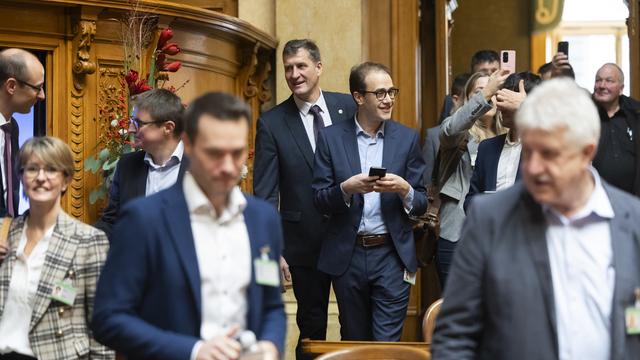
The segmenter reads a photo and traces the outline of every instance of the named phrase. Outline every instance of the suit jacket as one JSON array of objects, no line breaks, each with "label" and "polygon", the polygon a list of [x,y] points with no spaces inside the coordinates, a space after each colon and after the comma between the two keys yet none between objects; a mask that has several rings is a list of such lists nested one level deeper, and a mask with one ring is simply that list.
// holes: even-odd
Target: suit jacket
[{"label": "suit jacket", "polygon": [[[315,192],[315,204],[321,212],[330,216],[327,236],[322,246],[318,268],[331,275],[338,276],[344,273],[349,265],[356,242],[357,231],[362,217],[364,201],[362,194],[353,194],[349,207],[345,203],[340,184],[352,176],[361,173],[361,167],[357,142],[355,121],[352,119],[324,129],[319,134],[315,157],[313,188]],[[405,179],[414,188],[414,195],[411,215],[420,215],[426,211],[427,204],[426,193],[422,178],[424,171],[424,162],[420,153],[419,137],[416,132],[394,121],[385,121],[385,129],[382,165],[388,171]],[[396,250],[407,270],[414,273],[417,269],[412,224],[405,210],[400,196],[396,193],[381,193],[380,204],[383,218]]]},{"label": "suit jacket", "polygon": [[425,138],[425,142],[422,151],[422,155],[425,162],[425,171],[423,175],[423,179],[426,187],[432,183],[432,177],[438,152],[440,145],[439,135],[440,131],[440,125],[435,126],[426,130]]},{"label": "suit jacket", "polygon": [[[109,243],[104,233],[61,212],[58,216],[50,241],[35,297],[35,303],[30,324],[29,341],[36,358],[41,360],[54,359],[115,359],[115,353],[97,342],[91,335],[89,327],[93,309],[95,290],[99,275],[107,254]],[[24,229],[26,214],[15,219],[11,225],[8,240],[9,254],[0,267],[0,316],[2,316],[7,298],[13,269],[15,265],[17,247]],[[51,299],[51,293],[56,283],[66,279],[70,279],[77,292],[73,306],[69,306]]]},{"label": "suit jacket", "polygon": [[[487,191],[495,191],[497,184],[497,175],[500,156],[506,140],[507,134],[503,134],[498,136],[484,140],[479,145],[475,165],[471,179],[469,191],[466,197],[464,205],[466,211],[473,197],[478,194],[481,194]],[[516,181],[521,178],[521,171],[519,166],[516,175]]]},{"label": "suit jacket", "polygon": [[[191,226],[189,213],[181,181],[173,186],[148,197],[136,199],[123,208],[122,215],[115,225],[111,248],[98,285],[92,328],[98,340],[131,358],[165,360],[189,359],[193,347],[200,338],[201,316],[201,292],[198,262]],[[286,320],[279,287],[262,286],[257,284],[253,275],[246,294],[248,302],[247,328],[255,333],[258,340],[268,340],[274,342],[282,355],[286,328]],[[252,260],[261,256],[260,249],[266,246],[270,246],[269,258],[277,262],[281,252],[282,235],[280,221],[275,209],[263,201],[247,196],[247,206],[243,213],[250,241]]]},{"label": "suit jacket", "polygon": [[[12,117],[10,120],[9,124],[11,135],[11,153],[13,168],[12,176],[13,180],[13,204],[16,217],[19,211],[20,189],[20,180],[18,164],[19,142],[19,129],[17,121]],[[3,196],[4,192],[2,177],[4,177],[4,172],[0,172],[0,217],[4,217],[7,216],[7,206],[5,197]],[[4,131],[0,131],[0,136],[4,136]],[[0,159],[0,161],[4,161],[4,159]]]},{"label": "suit jacket", "polygon": [[[432,347],[433,359],[558,359],[558,349],[553,285],[546,240],[547,224],[540,205],[536,203],[520,181],[512,187],[490,196],[478,196],[471,205],[461,240],[454,257],[444,294],[444,302],[438,317]],[[633,290],[640,285],[640,225],[637,220],[640,216],[640,201],[602,181],[616,215],[610,222],[615,280],[611,317],[611,360],[636,359],[640,353],[640,336],[625,335],[624,307],[632,305],[635,299]]]},{"label": "suit jacket", "polygon": [[[119,216],[121,208],[132,199],[145,196],[149,165],[143,160],[147,152],[141,151],[135,151],[135,152],[124,154],[117,163],[112,184],[109,191],[109,202],[101,217],[94,225],[97,229],[103,230],[111,239],[112,228]],[[189,160],[184,154],[179,169],[178,182],[180,182],[189,165]]]},{"label": "suit jacket", "polygon": [[[289,98],[261,116],[258,121],[256,138],[253,183],[255,195],[268,201],[280,210],[285,240],[284,256],[289,265],[311,266],[316,267],[322,241],[326,233],[326,220],[313,205],[313,192],[311,185],[313,174],[313,160],[314,154],[294,99],[291,95]],[[353,117],[356,107],[352,97],[346,94],[323,92],[324,97],[333,125]]]}]

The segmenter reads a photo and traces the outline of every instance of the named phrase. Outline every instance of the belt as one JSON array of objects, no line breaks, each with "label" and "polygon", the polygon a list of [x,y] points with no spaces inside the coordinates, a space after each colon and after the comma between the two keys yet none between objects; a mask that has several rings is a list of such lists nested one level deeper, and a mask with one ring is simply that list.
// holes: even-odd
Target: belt
[{"label": "belt", "polygon": [[377,246],[382,245],[388,242],[390,238],[389,234],[378,234],[376,235],[357,235],[356,241],[359,246],[366,248],[373,247]]}]

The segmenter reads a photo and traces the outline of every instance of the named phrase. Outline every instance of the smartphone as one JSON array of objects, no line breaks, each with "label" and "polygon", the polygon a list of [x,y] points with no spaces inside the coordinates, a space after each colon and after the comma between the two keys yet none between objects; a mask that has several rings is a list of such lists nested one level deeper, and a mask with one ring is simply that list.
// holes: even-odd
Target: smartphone
[{"label": "smartphone", "polygon": [[386,175],[386,168],[382,167],[370,167],[369,174],[369,176],[376,176],[382,178]]},{"label": "smartphone", "polygon": [[501,69],[505,69],[509,71],[509,73],[515,73],[516,71],[516,54],[515,50],[502,50],[500,56],[500,65]]},{"label": "smartphone", "polygon": [[568,58],[569,54],[569,43],[566,41],[562,41],[557,43],[557,52],[561,52],[567,56]]}]

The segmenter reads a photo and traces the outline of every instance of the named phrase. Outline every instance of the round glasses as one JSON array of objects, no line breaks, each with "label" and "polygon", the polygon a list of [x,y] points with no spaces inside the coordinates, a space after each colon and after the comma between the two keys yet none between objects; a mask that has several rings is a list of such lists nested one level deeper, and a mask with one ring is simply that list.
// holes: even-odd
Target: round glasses
[{"label": "round glasses", "polygon": [[39,175],[41,170],[44,171],[44,174],[47,179],[50,179],[57,175],[61,171],[51,166],[40,167],[35,165],[29,165],[22,168],[21,171],[24,175],[26,177],[31,179],[35,178]]},{"label": "round glasses", "polygon": [[139,130],[143,127],[150,124],[157,124],[167,122],[163,120],[149,121],[142,121],[138,118],[137,117],[133,117],[132,119],[131,117],[131,122],[136,130]]},{"label": "round glasses", "polygon": [[388,89],[380,89],[373,91],[362,91],[363,94],[369,93],[374,94],[377,100],[382,101],[386,98],[387,94],[391,100],[394,100],[396,96],[397,96],[399,92],[399,88],[390,88]]}]

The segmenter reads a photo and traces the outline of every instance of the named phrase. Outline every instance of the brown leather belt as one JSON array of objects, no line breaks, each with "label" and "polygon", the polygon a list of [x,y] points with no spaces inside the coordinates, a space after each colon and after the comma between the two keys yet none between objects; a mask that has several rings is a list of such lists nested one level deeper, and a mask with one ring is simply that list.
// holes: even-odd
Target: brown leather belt
[{"label": "brown leather belt", "polygon": [[376,235],[357,235],[356,241],[359,246],[366,248],[373,247],[385,244],[390,240],[389,234],[378,234]]}]

